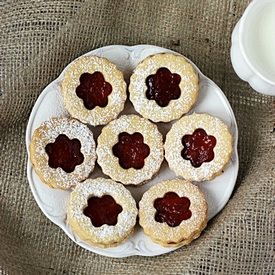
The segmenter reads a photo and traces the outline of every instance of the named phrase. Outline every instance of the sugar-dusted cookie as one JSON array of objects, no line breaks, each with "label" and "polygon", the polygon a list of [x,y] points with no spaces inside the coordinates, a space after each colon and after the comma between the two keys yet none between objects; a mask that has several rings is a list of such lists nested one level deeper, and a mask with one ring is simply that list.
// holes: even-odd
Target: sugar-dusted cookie
[{"label": "sugar-dusted cookie", "polygon": [[164,157],[163,154],[163,145],[162,136],[156,125],[147,120],[136,115],[124,115],[110,123],[102,129],[102,132],[98,138],[98,148],[97,146],[98,164],[101,166],[103,173],[109,176],[114,180],[118,181],[124,184],[138,185],[151,179],[154,174],[159,170]]},{"label": "sugar-dusted cookie", "polygon": [[55,188],[66,189],[70,188],[87,178],[94,168],[96,158],[95,149],[95,144],[92,133],[87,126],[75,119],[71,119],[64,117],[52,118],[51,120],[43,122],[34,132],[32,138],[30,146],[30,155],[31,161],[36,172],[42,181],[51,187]]},{"label": "sugar-dusted cookie", "polygon": [[128,190],[121,184],[108,179],[101,178],[93,179],[94,180],[89,179],[76,186],[76,187],[70,195],[67,212],[68,223],[75,234],[82,240],[94,246],[103,247],[109,247],[118,245],[130,236],[134,229],[138,212],[135,201]]},{"label": "sugar-dusted cookie", "polygon": [[210,180],[221,173],[226,165],[229,161],[232,154],[232,136],[227,126],[219,119],[208,114],[194,114],[183,117],[174,124],[167,135],[165,145],[165,157],[170,167],[176,174],[188,180],[197,181],[201,181]]},{"label": "sugar-dusted cookie", "polygon": [[127,97],[126,92],[126,84],[124,80],[122,72],[115,65],[105,58],[94,56],[85,56],[77,59],[70,64],[64,74],[64,78],[62,82],[62,92],[64,99],[64,103],[65,107],[72,116],[85,123],[88,123],[95,126],[107,124],[110,121],[117,117],[119,113],[123,110],[125,101]]},{"label": "sugar-dusted cookie", "polygon": [[202,192],[200,191],[198,187],[187,181],[182,179],[174,179],[172,180],[168,180],[155,185],[145,192],[139,204],[139,222],[145,233],[147,235],[155,242],[163,246],[170,246],[174,247],[188,244],[200,236],[202,230],[206,227],[207,221],[207,203]]},{"label": "sugar-dusted cookie", "polygon": [[144,117],[156,122],[168,122],[178,118],[189,111],[194,104],[198,96],[199,84],[198,76],[193,67],[183,56],[169,53],[161,53],[146,58],[137,65],[130,79],[129,91],[130,95],[130,99],[133,104],[136,111],[140,113]]}]

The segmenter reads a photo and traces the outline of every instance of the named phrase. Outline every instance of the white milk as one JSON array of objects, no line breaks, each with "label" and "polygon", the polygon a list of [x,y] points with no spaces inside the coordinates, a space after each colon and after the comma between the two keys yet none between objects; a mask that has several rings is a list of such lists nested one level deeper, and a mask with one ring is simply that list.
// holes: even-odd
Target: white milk
[{"label": "white milk", "polygon": [[250,62],[263,76],[272,81],[275,81],[275,0],[265,2],[269,2],[259,10],[255,11],[251,11],[251,15],[248,16],[243,28],[244,34],[244,49]]}]

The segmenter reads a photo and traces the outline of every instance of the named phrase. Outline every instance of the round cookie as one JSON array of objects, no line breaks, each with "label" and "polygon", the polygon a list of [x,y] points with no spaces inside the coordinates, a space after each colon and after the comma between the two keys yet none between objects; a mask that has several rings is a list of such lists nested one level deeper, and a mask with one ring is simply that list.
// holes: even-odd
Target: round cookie
[{"label": "round cookie", "polygon": [[104,178],[103,178],[90,179],[77,185],[76,187],[70,195],[70,197],[67,209],[67,220],[73,231],[80,239],[94,246],[103,247],[109,247],[118,245],[129,237],[133,232],[138,212],[135,201],[128,190],[121,184]]},{"label": "round cookie", "polygon": [[227,126],[219,119],[208,114],[198,114],[194,113],[194,114],[183,117],[175,123],[167,134],[166,141],[164,146],[165,150],[165,157],[171,169],[179,176],[192,181],[203,181],[212,179],[221,173],[226,165],[229,161],[232,154],[232,136]]},{"label": "round cookie", "polygon": [[126,92],[126,84],[124,80],[122,72],[115,65],[105,58],[94,56],[85,56],[77,59],[71,63],[64,73],[64,78],[62,82],[61,88],[64,100],[65,107],[71,115],[72,117],[76,118],[85,123],[88,123],[94,126],[107,124],[110,121],[117,117],[119,113],[123,110],[125,101],[127,97]]},{"label": "round cookie", "polygon": [[133,104],[136,111],[140,113],[144,117],[156,122],[168,122],[177,119],[189,111],[196,101],[198,96],[199,86],[199,81],[198,76],[193,67],[183,56],[169,53],[160,53],[146,58],[137,65],[130,79],[129,91],[130,99]]},{"label": "round cookie", "polygon": [[164,157],[163,148],[162,136],[155,125],[146,119],[135,115],[125,115],[113,121],[103,128],[98,140],[97,152],[98,158],[98,164],[101,166],[103,173],[109,176],[114,180],[118,181],[126,185],[138,185],[151,179],[155,173],[159,170]]},{"label": "round cookie", "polygon": [[175,247],[188,244],[200,236],[201,232],[207,226],[207,216],[208,206],[203,194],[198,187],[187,181],[182,179],[174,179],[170,180],[164,181],[151,187],[148,191],[144,193],[139,205],[139,222],[145,233],[147,235],[151,238],[151,240],[163,246],[170,247]]},{"label": "round cookie", "polygon": [[30,146],[30,158],[36,172],[40,179],[50,187],[64,189],[68,189],[76,185],[87,178],[94,168],[96,158],[95,149],[95,144],[92,133],[87,126],[75,119],[71,119],[64,117],[58,117],[44,122],[34,131]]}]

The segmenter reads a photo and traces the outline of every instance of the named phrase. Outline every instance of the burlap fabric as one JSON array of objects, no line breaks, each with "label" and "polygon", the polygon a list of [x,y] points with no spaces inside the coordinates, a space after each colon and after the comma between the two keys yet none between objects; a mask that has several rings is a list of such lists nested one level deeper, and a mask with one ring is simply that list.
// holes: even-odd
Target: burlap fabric
[{"label": "burlap fabric", "polygon": [[[245,83],[238,78],[232,68],[229,55],[231,32],[249,2],[248,0],[196,0],[182,1],[178,0],[134,1],[59,0],[55,1],[43,0],[5,0],[0,2],[0,75],[1,79],[0,102],[1,143],[0,172],[0,274],[207,274],[272,274],[274,270],[274,144],[274,99],[256,93]],[[144,43],[157,45],[169,48],[184,54],[196,63],[204,73],[214,80],[225,92],[234,110],[239,128],[239,145],[240,167],[238,180],[232,197],[222,213],[212,220],[202,236],[188,247],[181,248],[172,253],[152,258],[136,257],[117,259],[100,256],[86,251],[72,242],[58,227],[50,222],[42,213],[33,198],[26,177],[26,153],[24,137],[28,116],[37,97],[45,86],[59,75],[64,66],[79,55],[98,47],[110,44],[124,44],[131,45]]]}]

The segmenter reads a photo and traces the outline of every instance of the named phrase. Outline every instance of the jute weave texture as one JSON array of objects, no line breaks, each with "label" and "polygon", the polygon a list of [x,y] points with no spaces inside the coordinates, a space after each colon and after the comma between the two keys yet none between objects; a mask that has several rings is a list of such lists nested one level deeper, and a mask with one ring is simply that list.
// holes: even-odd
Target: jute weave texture
[{"label": "jute weave texture", "polygon": [[[2,0],[0,4],[0,159],[0,274],[270,274],[274,273],[274,218],[275,136],[274,130],[275,108],[274,99],[256,93],[234,73],[230,60],[231,32],[249,2],[248,0],[158,0],[152,1],[100,0],[36,0]],[[220,86],[228,98],[235,113],[239,129],[239,144],[240,170],[235,190],[229,202],[222,212],[210,222],[203,235],[189,246],[181,248],[172,253],[156,257],[133,257],[121,259],[103,257],[86,251],[72,242],[58,227],[50,222],[42,213],[33,198],[26,177],[26,152],[24,137],[27,120],[34,102],[46,85],[58,76],[66,64],[78,56],[95,48],[112,44],[151,44],[169,48],[187,56],[209,77]]]}]

